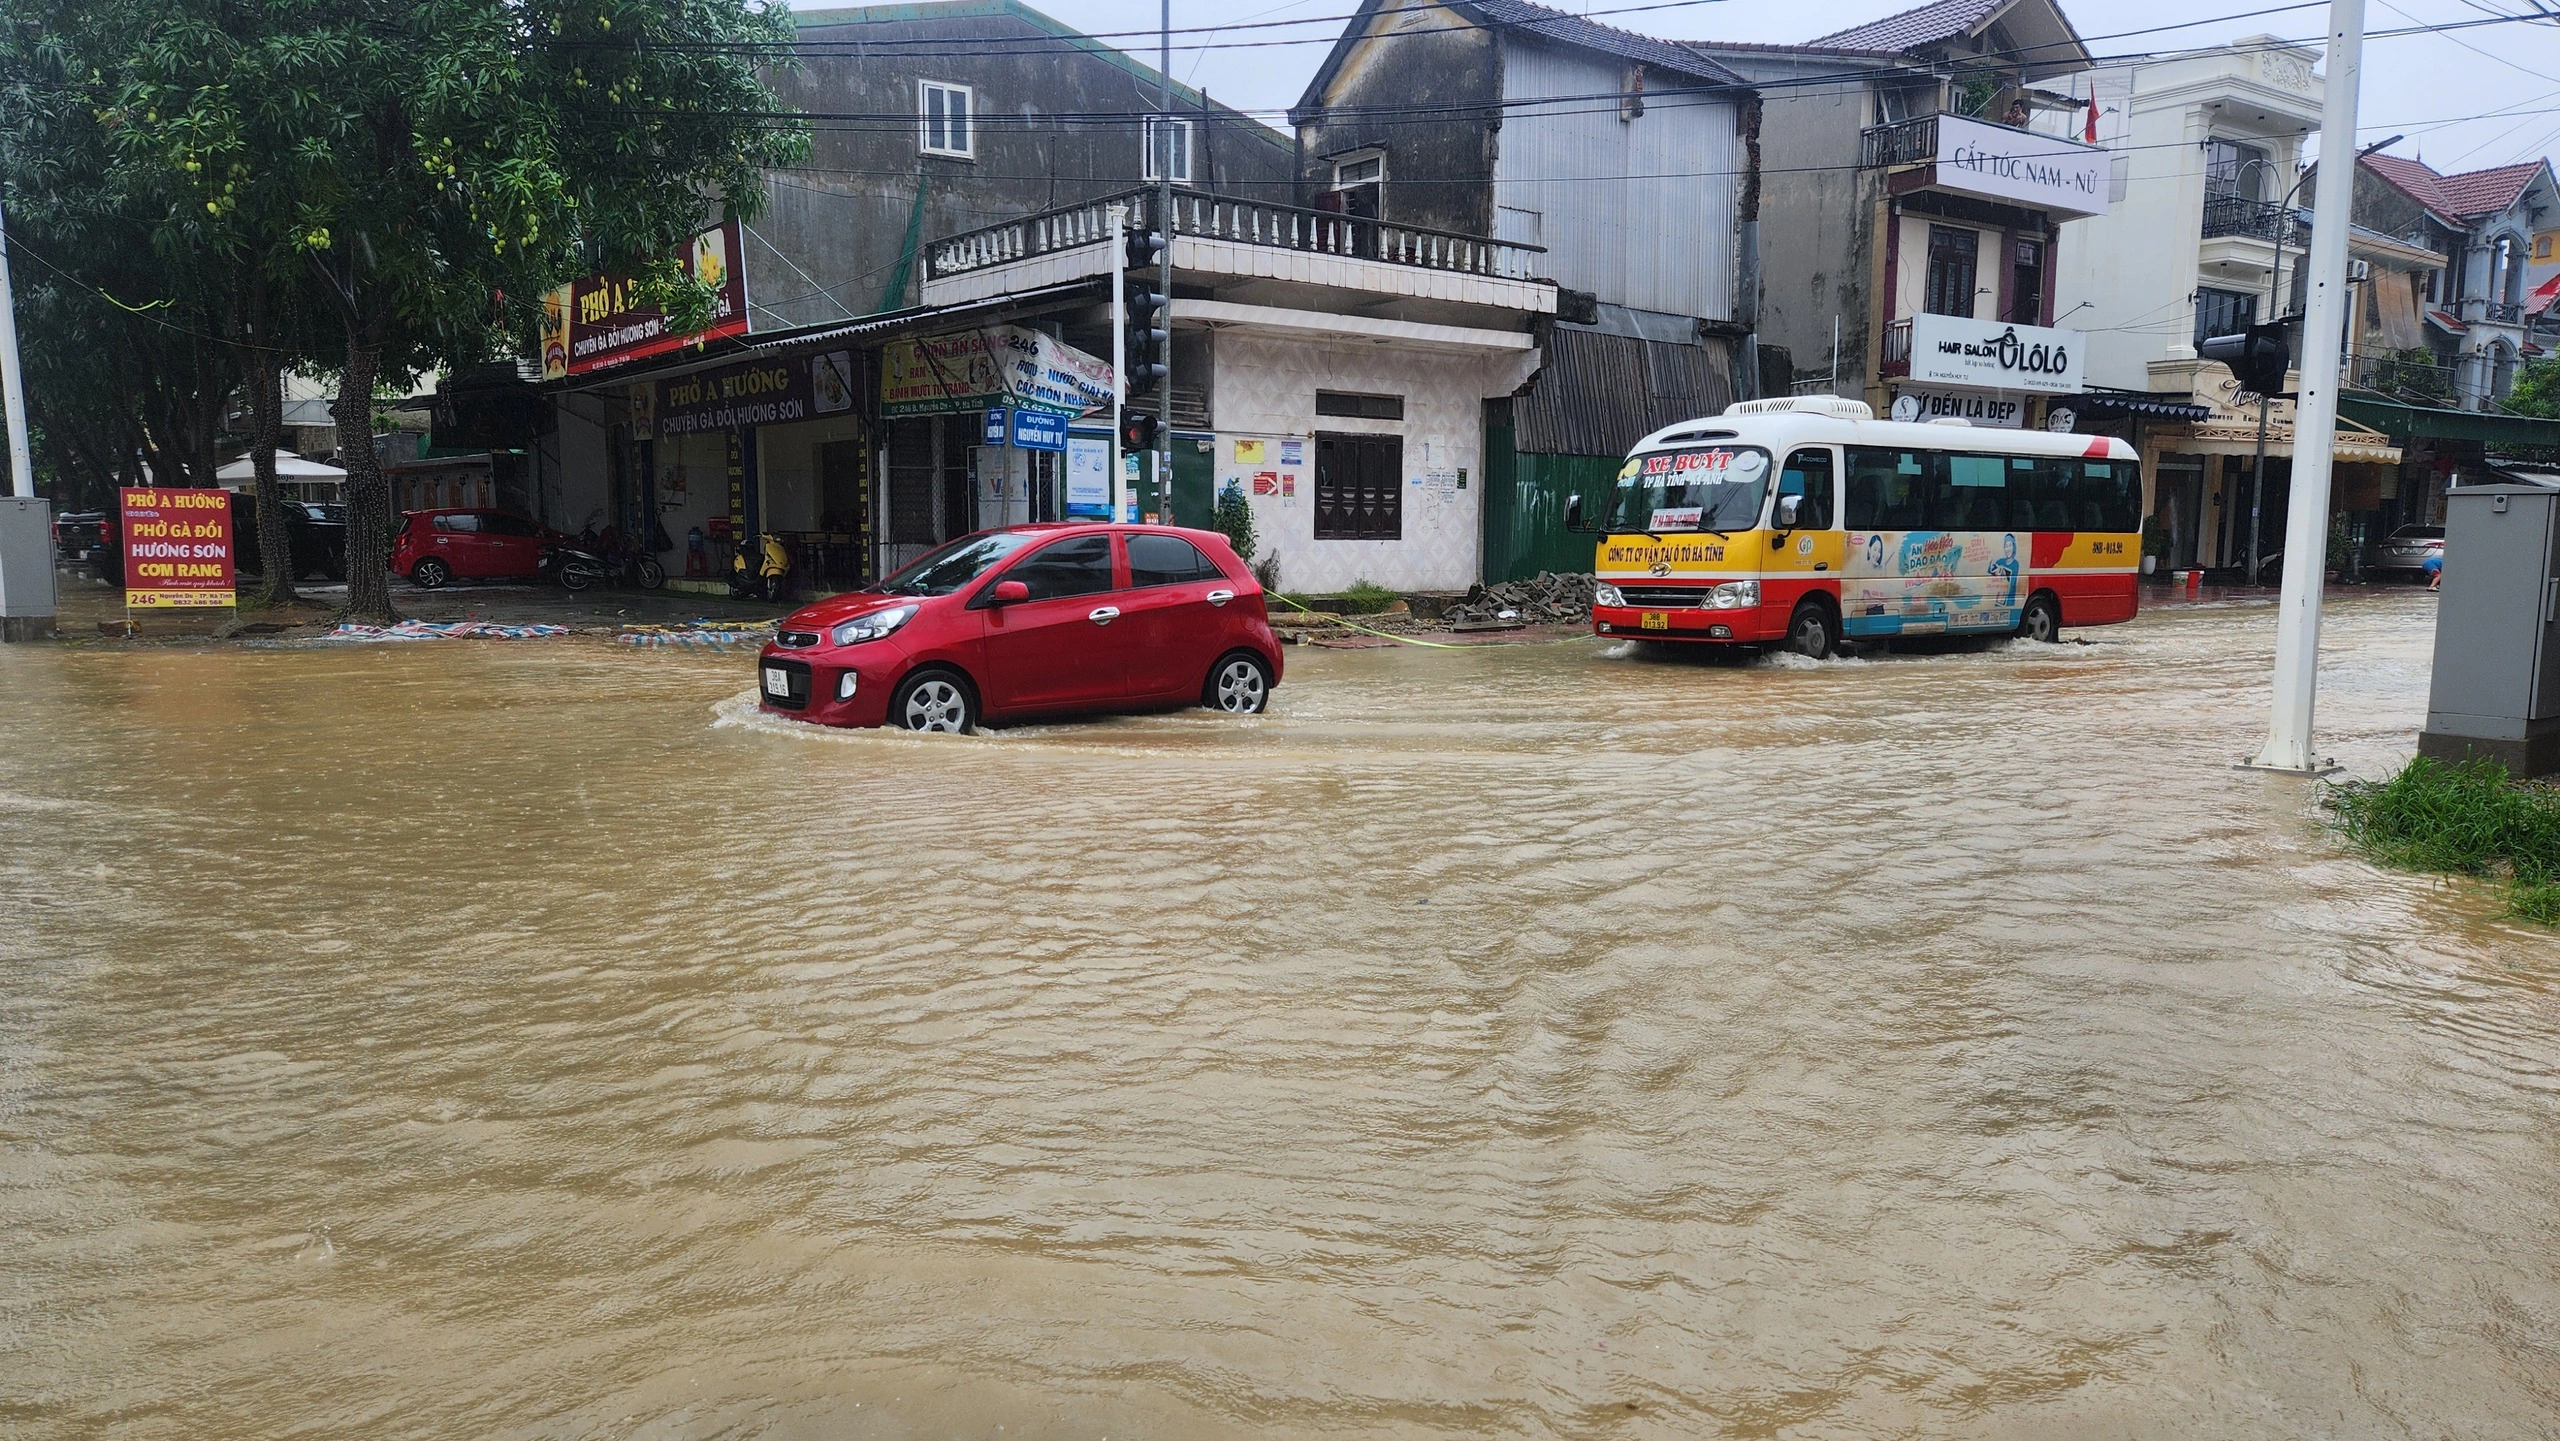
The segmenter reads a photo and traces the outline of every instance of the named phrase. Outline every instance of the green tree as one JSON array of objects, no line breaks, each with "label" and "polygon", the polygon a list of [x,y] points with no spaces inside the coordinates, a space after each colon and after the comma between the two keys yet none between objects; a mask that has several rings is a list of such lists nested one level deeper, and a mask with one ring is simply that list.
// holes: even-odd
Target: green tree
[{"label": "green tree", "polygon": [[542,293],[563,278],[607,267],[649,275],[679,312],[702,302],[676,283],[683,243],[712,214],[752,216],[764,200],[760,171],[804,154],[804,128],[783,121],[758,66],[787,62],[792,25],[786,9],[753,0],[215,0],[130,0],[145,16],[99,110],[119,162],[136,176],[147,170],[215,222],[238,217],[251,274],[305,286],[335,336],[336,415],[348,477],[350,615],[389,620],[387,489],[369,441],[375,384],[432,366],[461,367],[530,349]]},{"label": "green tree", "polygon": [[2560,357],[2546,357],[2528,361],[2518,370],[2510,393],[2505,402],[2506,409],[2514,413],[2548,419],[2560,419]]}]

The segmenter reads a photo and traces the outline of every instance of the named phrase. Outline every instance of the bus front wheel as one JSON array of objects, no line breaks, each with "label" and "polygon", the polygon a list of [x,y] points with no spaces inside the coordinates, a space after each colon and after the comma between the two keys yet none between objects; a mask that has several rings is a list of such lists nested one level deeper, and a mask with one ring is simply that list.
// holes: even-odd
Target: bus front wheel
[{"label": "bus front wheel", "polygon": [[2039,593],[2031,598],[2024,609],[2018,633],[2025,638],[2044,643],[2059,642],[2062,623],[2058,603],[2050,593]]},{"label": "bus front wheel", "polygon": [[1826,607],[1817,602],[1808,601],[1798,606],[1791,617],[1787,634],[1787,648],[1794,653],[1816,659],[1824,659],[1837,651],[1840,639],[1838,624]]}]

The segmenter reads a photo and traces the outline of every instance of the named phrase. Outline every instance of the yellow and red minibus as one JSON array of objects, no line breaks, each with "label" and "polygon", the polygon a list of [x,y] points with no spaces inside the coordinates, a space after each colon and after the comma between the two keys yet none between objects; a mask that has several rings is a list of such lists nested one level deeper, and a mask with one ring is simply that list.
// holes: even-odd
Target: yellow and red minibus
[{"label": "yellow and red minibus", "polygon": [[2016,634],[2051,642],[2066,628],[2134,619],[2143,490],[2136,451],[2115,438],[1973,426],[1963,421],[1879,422],[1866,404],[1832,397],[1794,397],[1739,403],[1717,416],[1669,426],[1644,438],[1628,456],[1608,497],[1568,500],[1568,526],[1597,528],[1595,633],[1659,641],[1785,648],[1819,658],[1852,641],[1939,634]]}]

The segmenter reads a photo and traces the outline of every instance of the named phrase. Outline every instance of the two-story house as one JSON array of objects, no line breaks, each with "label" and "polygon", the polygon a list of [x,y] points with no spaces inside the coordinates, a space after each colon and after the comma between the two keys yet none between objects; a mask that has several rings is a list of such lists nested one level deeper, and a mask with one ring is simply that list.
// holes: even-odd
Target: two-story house
[{"label": "two-story house", "polygon": [[1294,109],[1303,203],[1318,210],[1535,248],[1537,274],[1561,288],[1564,309],[1535,323],[1541,364],[1520,394],[1487,390],[1469,467],[1478,480],[1460,507],[1476,528],[1483,577],[1494,580],[1542,569],[1588,569],[1591,543],[1562,530],[1566,495],[1606,489],[1629,445],[1660,425],[1720,410],[1736,397],[1736,349],[1745,337],[1742,203],[1753,182],[1749,90],[1731,70],[1692,49],[1519,0],[1363,0]]},{"label": "two-story house", "polygon": [[2114,188],[2104,153],[2086,143],[2088,50],[2052,0],[1941,0],[1797,45],[1691,42],[1759,87],[1764,115],[1757,129],[1763,179],[1759,331],[1763,344],[1783,353],[1796,391],[1864,399],[1879,412],[2013,427],[2046,422],[2047,407],[2079,390],[2081,336],[2063,326],[2053,301],[2067,225],[2108,209]]},{"label": "two-story house", "polygon": [[[810,586],[858,584],[945,539],[989,524],[1063,513],[1068,455],[1052,427],[1034,427],[1030,454],[1009,433],[990,441],[984,412],[1009,398],[953,373],[950,385],[897,393],[883,361],[969,352],[983,373],[992,347],[1063,364],[1108,391],[1107,285],[1049,297],[977,296],[956,312],[928,298],[928,254],[939,240],[1004,220],[1123,192],[1156,179],[1153,155],[1164,155],[1177,185],[1286,202],[1297,180],[1290,137],[1177,83],[1169,118],[1158,114],[1160,79],[1152,68],[1015,0],[926,0],[916,3],[797,12],[796,65],[771,77],[783,103],[809,116],[813,145],[804,163],[766,176],[769,208],[755,220],[706,229],[687,262],[720,297],[711,331],[672,336],[607,276],[563,289],[547,354],[551,420],[533,442],[534,504],[554,524],[613,523],[638,536],[653,526],[678,545],[669,569],[719,575],[732,543],[768,531],[787,536]],[[1053,394],[1028,408],[1071,409]],[[1177,400],[1198,388],[1178,375]]]},{"label": "two-story house", "polygon": [[[2442,257],[2439,269],[2417,277],[2418,285],[2405,297],[2396,290],[2380,292],[2385,315],[2392,323],[2389,352],[2360,354],[2357,379],[2376,388],[2413,389],[2461,409],[2493,412],[2512,389],[2517,366],[2543,348],[2536,336],[2541,307],[2533,304],[2536,241],[2548,250],[2552,225],[2560,219],[2560,187],[2547,160],[2444,175],[2415,159],[2373,153],[2360,158],[2352,209],[2358,226]],[[2436,373],[2421,377],[2415,366],[2431,360]]]}]

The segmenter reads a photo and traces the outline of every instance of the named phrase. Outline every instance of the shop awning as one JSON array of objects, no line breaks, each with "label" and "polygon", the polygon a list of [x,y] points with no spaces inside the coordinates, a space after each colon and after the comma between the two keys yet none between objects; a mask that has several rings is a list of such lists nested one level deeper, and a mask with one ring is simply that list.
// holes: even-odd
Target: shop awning
[{"label": "shop awning", "polygon": [[2211,408],[2179,398],[2174,394],[2115,391],[2092,391],[2053,403],[2085,409],[2193,422],[2208,419],[2212,413]]},{"label": "shop awning", "polygon": [[811,327],[751,338],[745,348],[754,351],[883,337],[907,333],[947,329],[957,325],[1093,293],[1102,288],[1102,282],[1089,278],[959,304],[911,307],[842,324]]},{"label": "shop awning", "polygon": [[2399,440],[2436,439],[2471,441],[2503,447],[2548,449],[2560,447],[2560,422],[2529,417],[2409,405],[2356,394],[2340,396],[2339,414]]}]

